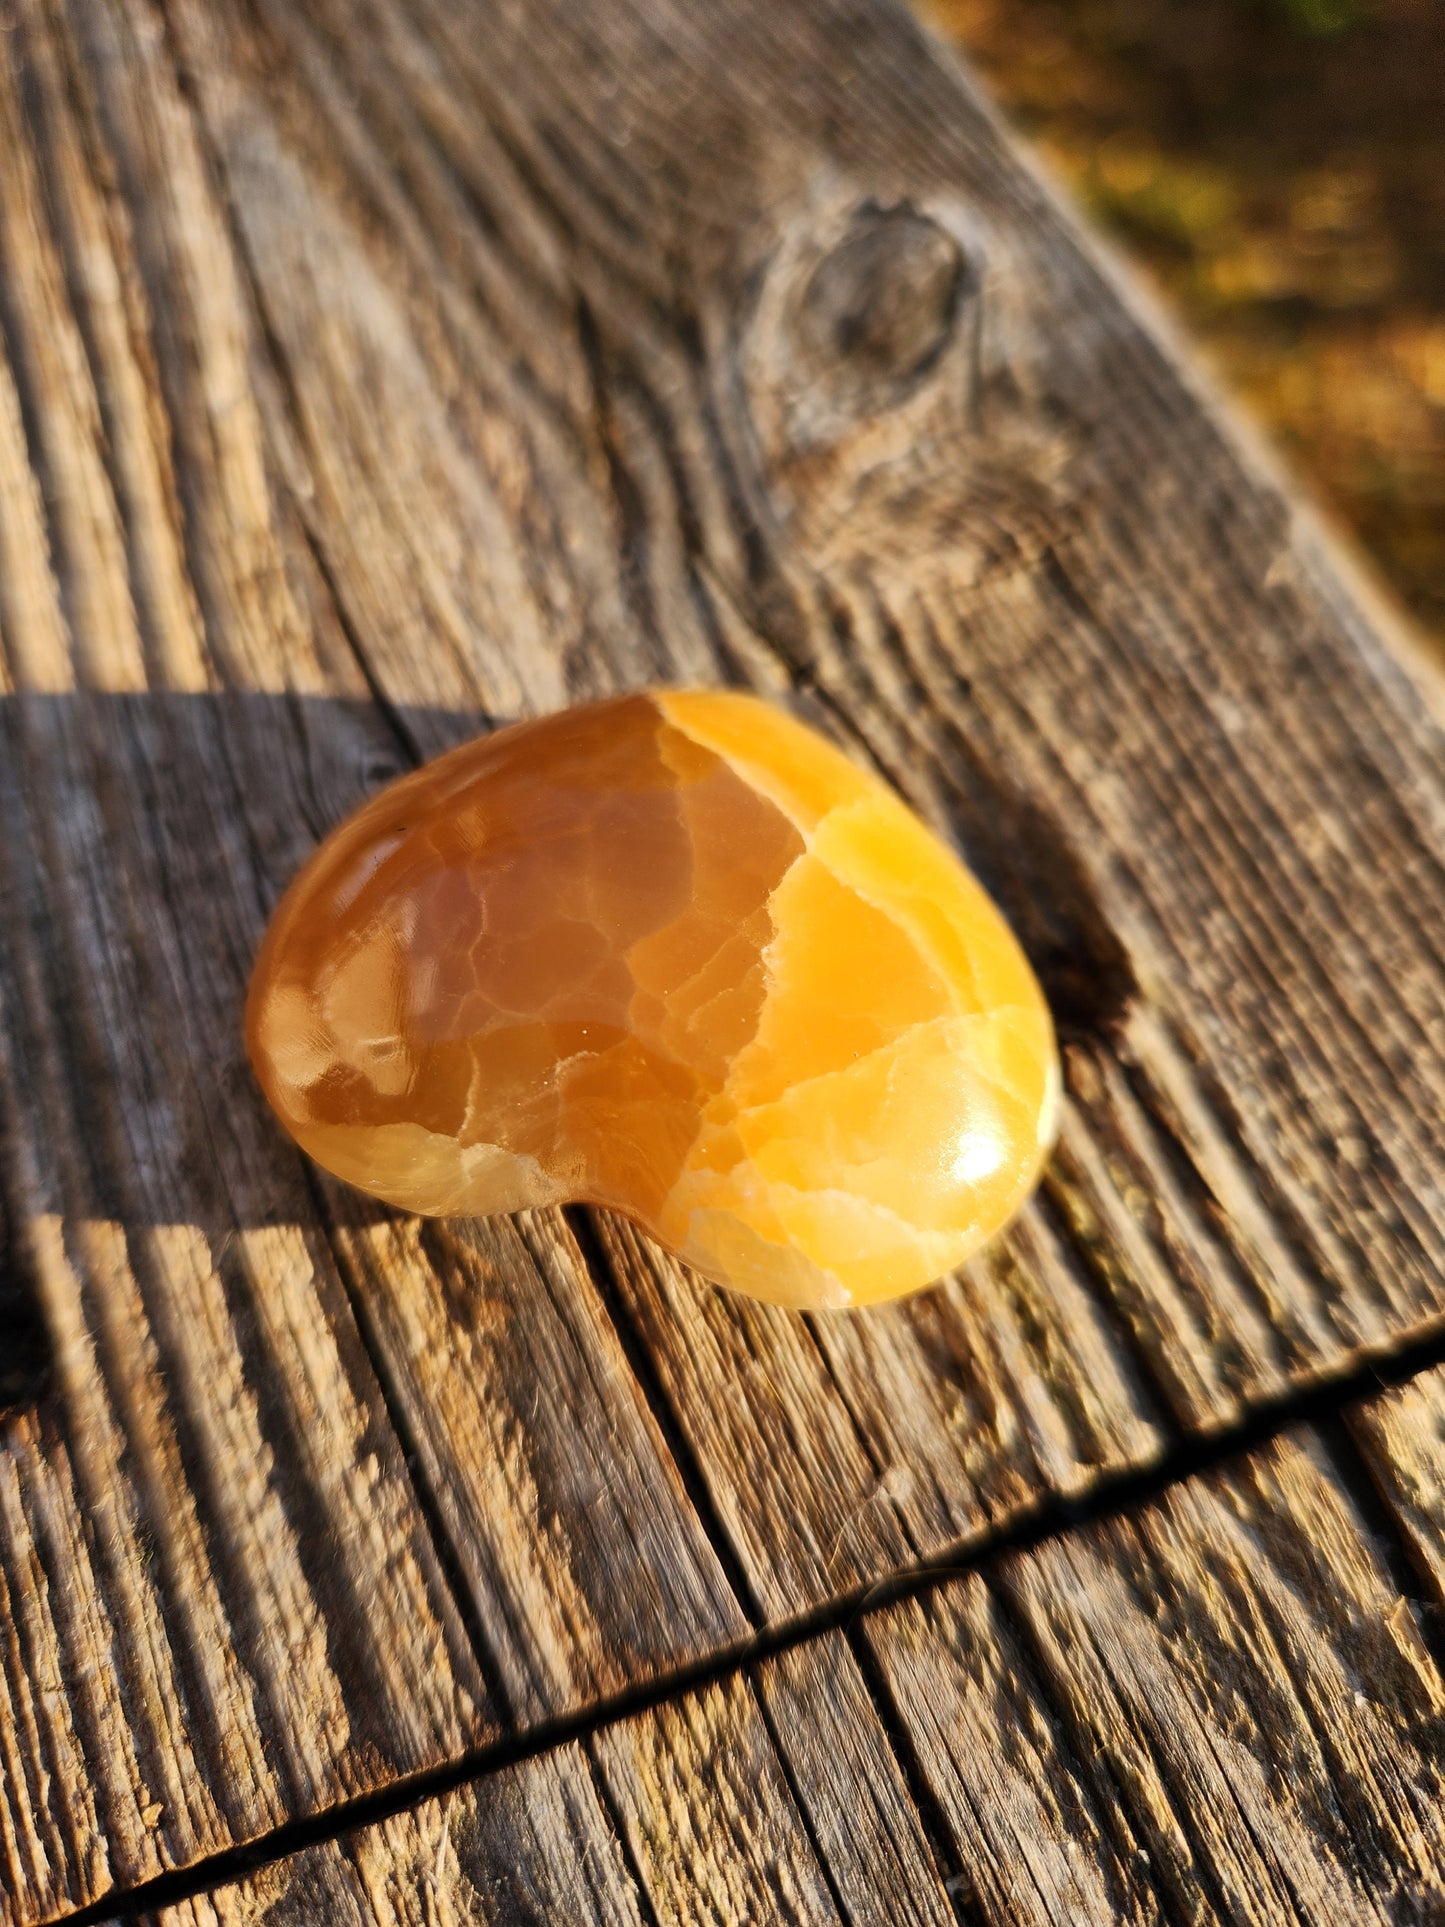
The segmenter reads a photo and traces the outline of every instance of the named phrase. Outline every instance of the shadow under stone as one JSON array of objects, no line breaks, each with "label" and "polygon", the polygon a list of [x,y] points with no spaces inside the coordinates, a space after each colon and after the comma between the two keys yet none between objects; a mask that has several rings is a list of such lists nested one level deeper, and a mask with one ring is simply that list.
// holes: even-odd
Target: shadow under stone
[{"label": "shadow under stone", "polygon": [[427,756],[486,732],[493,720],[482,714],[416,706],[386,716],[375,703],[293,695],[74,692],[0,697],[0,1413],[35,1404],[49,1384],[51,1357],[46,1318],[27,1261],[26,1223],[37,1213],[112,1221],[128,1232],[163,1223],[197,1225],[218,1247],[236,1227],[315,1220],[317,1209],[298,1154],[273,1120],[245,1060],[241,1023],[250,964],[271,909],[316,842],[372,792]]},{"label": "shadow under stone", "polygon": [[[218,1251],[239,1227],[317,1222],[317,1194],[300,1155],[273,1119],[246,1062],[241,1022],[251,962],[273,904],[319,840],[372,792],[425,757],[487,732],[496,722],[480,713],[414,705],[387,714],[375,703],[294,694],[74,693],[0,698],[0,1207],[9,1214],[9,1238],[0,1248],[0,1403],[12,1409],[40,1397],[47,1379],[46,1323],[25,1265],[25,1226],[34,1212],[110,1221],[129,1234],[157,1224],[197,1226]],[[1062,1024],[1107,1030],[1134,987],[1062,835],[977,765],[957,772],[968,802],[955,825],[970,861],[1003,904],[1055,1001]],[[327,1209],[362,1222],[389,1215],[373,1201],[328,1188]]]}]

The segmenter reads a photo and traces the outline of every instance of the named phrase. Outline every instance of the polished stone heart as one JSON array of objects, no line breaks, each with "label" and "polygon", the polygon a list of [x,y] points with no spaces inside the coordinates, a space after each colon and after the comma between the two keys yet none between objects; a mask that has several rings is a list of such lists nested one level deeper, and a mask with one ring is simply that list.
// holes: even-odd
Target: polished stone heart
[{"label": "polished stone heart", "polygon": [[804,1307],[859,1305],[922,1287],[971,1255],[1012,1215],[1035,1181],[1051,1140],[1059,1086],[1052,1022],[1017,941],[976,881],[896,796],[806,727],[754,698],[728,692],[668,691],[620,698],[507,728],[448,754],[383,790],[331,835],[295,880],[274,917],[256,966],[246,1019],[251,1057],[268,1097],[297,1141],[326,1169],[401,1207],[432,1214],[490,1213],[569,1200],[601,1204],[628,1214],[707,1277],[768,1300]]}]

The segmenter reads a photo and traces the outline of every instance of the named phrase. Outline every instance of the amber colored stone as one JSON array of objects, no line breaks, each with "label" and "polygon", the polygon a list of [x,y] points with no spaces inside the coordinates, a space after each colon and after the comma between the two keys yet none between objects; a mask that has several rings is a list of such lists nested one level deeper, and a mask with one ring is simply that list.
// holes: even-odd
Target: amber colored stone
[{"label": "amber colored stone", "polygon": [[924,1286],[977,1250],[1009,1218],[1033,1185],[1051,1140],[1059,1080],[1050,1015],[1021,949],[978,883],[893,794],[790,716],[742,694],[669,690],[625,697],[508,728],[450,753],[380,792],[327,839],[284,896],[257,961],[247,1014],[249,1052],[268,1097],[303,1148],[329,1171],[401,1207],[431,1214],[493,1213],[565,1200],[594,1202],[627,1213],[709,1278],[789,1306],[854,1306]]}]

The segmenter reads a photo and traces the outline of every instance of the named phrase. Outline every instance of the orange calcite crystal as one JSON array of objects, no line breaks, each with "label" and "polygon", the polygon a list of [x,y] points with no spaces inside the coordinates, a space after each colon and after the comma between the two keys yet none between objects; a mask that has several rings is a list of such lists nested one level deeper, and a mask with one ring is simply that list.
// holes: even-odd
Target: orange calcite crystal
[{"label": "orange calcite crystal", "polygon": [[273,919],[256,967],[247,1011],[248,1047],[267,1096],[303,1148],[329,1171],[399,1206],[427,1214],[492,1213],[566,1200],[594,1202],[627,1213],[709,1278],[765,1299],[806,1308],[865,1304],[924,1286],[980,1248],[1031,1189],[1051,1140],[1059,1082],[1052,1026],[1040,989],[1014,938],[976,881],[894,795],[789,716],[741,694],[670,690],[609,701],[508,728],[447,755],[385,789],[331,835],[293,884]]}]

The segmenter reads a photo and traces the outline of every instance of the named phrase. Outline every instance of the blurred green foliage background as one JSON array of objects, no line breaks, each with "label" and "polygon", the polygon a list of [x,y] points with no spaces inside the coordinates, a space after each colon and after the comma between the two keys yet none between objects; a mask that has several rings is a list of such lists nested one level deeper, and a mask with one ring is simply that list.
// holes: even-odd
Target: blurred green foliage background
[{"label": "blurred green foliage background", "polygon": [[933,23],[960,46],[1014,120],[1160,288],[1223,376],[1273,432],[1329,510],[1356,534],[1401,598],[1445,651],[1445,0],[921,0]]}]

